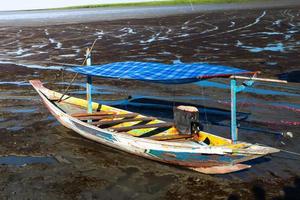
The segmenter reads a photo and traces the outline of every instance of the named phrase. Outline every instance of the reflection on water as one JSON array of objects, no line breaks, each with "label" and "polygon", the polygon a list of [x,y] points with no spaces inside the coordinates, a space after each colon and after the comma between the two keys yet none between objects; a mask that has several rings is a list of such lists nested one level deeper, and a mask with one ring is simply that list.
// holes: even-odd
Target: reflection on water
[{"label": "reflection on water", "polygon": [[9,165],[20,166],[24,166],[32,164],[36,164],[40,163],[45,164],[51,164],[56,163],[56,160],[54,158],[50,157],[42,157],[24,156],[18,156],[12,155],[10,156],[4,156],[0,157],[0,165]]}]

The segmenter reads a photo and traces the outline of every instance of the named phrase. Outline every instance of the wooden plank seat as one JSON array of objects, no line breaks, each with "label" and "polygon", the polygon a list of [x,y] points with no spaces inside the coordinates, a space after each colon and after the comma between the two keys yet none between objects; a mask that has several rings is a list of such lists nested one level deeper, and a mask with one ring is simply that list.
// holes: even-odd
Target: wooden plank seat
[{"label": "wooden plank seat", "polygon": [[171,140],[186,139],[194,137],[194,135],[190,134],[175,134],[177,135],[172,135],[156,136],[150,137],[151,139],[161,141]]},{"label": "wooden plank seat", "polygon": [[169,128],[167,127],[172,128],[170,127],[174,126],[174,123],[165,123],[167,122],[163,123],[149,124],[143,125],[139,125],[124,127],[117,127],[113,128],[115,127],[109,128],[111,129],[118,132],[125,132],[136,129],[140,129],[153,128]]},{"label": "wooden plank seat", "polygon": [[112,114],[102,115],[94,116],[96,115],[81,117],[77,117],[77,119],[82,120],[99,120],[106,119],[121,118],[132,118],[137,116],[140,114],[134,113],[131,113],[127,114]]},{"label": "wooden plank seat", "polygon": [[156,120],[156,118],[152,117],[142,117],[138,118],[128,118],[116,120],[102,121],[92,122],[92,124],[98,126],[111,125],[127,122],[143,121],[147,121],[150,122],[148,121]]}]

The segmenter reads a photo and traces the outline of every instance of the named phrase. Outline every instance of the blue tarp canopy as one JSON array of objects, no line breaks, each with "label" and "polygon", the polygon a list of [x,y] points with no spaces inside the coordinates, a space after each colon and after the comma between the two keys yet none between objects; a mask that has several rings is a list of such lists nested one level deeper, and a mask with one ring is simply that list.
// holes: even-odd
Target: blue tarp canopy
[{"label": "blue tarp canopy", "polygon": [[69,68],[69,70],[75,72],[86,75],[92,76],[96,76],[104,78],[113,78],[118,79],[137,80],[146,81],[169,84],[175,84],[188,83],[210,78],[219,77],[230,77],[231,75],[244,74],[252,74],[252,72],[236,68],[226,66],[209,64],[205,63],[190,63],[168,64],[145,62],[138,62],[128,61],[126,62],[119,62],[107,64],[99,65],[85,66],[75,67]]}]

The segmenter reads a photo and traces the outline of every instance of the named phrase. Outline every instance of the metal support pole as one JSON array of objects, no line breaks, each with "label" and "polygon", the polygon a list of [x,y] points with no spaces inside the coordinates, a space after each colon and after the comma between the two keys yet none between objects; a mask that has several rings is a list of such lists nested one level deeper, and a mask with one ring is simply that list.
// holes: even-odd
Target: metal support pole
[{"label": "metal support pole", "polygon": [[237,94],[236,80],[232,79],[231,82],[231,134],[232,142],[235,143],[237,142],[238,138],[237,132],[236,117],[236,92]]},{"label": "metal support pole", "polygon": [[[87,78],[86,88],[87,102],[88,103],[87,107],[87,111],[88,113],[92,113],[92,77],[88,75]],[[89,66],[91,65],[91,53],[89,49],[87,49],[86,54],[86,65]]]},{"label": "metal support pole", "polygon": [[87,76],[87,82],[86,86],[87,94],[87,103],[88,101],[87,111],[88,113],[92,113],[92,78],[91,76]]}]

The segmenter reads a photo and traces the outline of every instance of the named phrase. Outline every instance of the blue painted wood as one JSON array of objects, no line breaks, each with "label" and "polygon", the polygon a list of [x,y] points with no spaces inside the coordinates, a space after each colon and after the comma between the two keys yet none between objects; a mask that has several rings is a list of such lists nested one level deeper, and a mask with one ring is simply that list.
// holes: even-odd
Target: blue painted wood
[{"label": "blue painted wood", "polygon": [[88,109],[87,108],[88,113],[92,113],[92,78],[91,76],[87,76],[87,86],[86,84],[87,93]]},{"label": "blue painted wood", "polygon": [[212,155],[206,154],[197,153],[183,152],[167,151],[151,149],[148,152],[148,154],[167,161],[177,161],[191,163],[203,162],[207,162],[212,161],[210,162],[224,163],[231,164],[233,161],[244,158],[246,156],[238,155],[215,155],[217,154]]},{"label": "blue painted wood", "polygon": [[254,83],[254,81],[252,80],[248,80],[250,81],[244,81],[242,85],[238,86],[236,86],[236,93],[238,93],[242,91],[247,87],[249,87],[253,85]]},{"label": "blue painted wood", "polygon": [[237,133],[236,116],[236,95],[237,91],[236,80],[232,79],[231,82],[231,138],[233,143],[236,143],[238,138]]},{"label": "blue painted wood", "polygon": [[232,142],[235,143],[237,142],[238,138],[238,134],[236,118],[236,114],[237,110],[236,105],[236,95],[237,93],[242,91],[247,87],[251,86],[255,83],[253,82],[255,81],[251,80],[243,82],[243,84],[237,87],[236,80],[232,79],[231,82],[231,134]]},{"label": "blue painted wood", "polygon": [[82,125],[79,123],[75,121],[73,121],[73,122],[76,127],[77,128],[84,131],[88,133],[96,136],[102,138],[100,139],[104,139],[109,142],[112,143],[116,142],[117,140],[112,134],[103,132],[96,130],[93,128],[92,128]]}]

